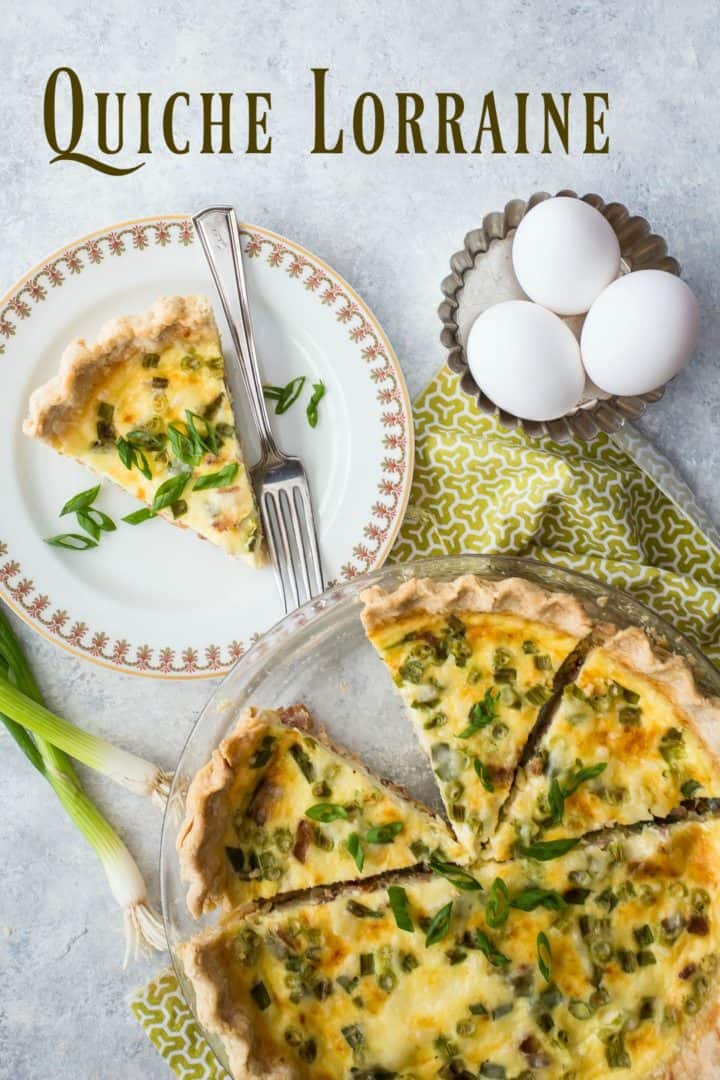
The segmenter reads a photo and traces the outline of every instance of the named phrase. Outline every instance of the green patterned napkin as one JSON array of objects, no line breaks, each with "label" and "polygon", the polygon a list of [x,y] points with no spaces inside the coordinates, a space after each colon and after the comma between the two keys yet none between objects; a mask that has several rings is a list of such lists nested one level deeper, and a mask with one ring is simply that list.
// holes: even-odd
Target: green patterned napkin
[{"label": "green patterned napkin", "polygon": [[[598,437],[591,443],[555,444],[548,440],[531,441],[520,432],[506,432],[493,418],[479,415],[471,399],[457,391],[456,377],[444,368],[422,393],[415,406],[416,452],[415,478],[406,517],[392,558],[404,561],[423,556],[456,553],[485,552],[529,555],[589,574],[627,590],[692,638],[711,659],[720,663],[720,541],[684,483],[643,438],[630,427],[613,437]],[[178,1077],[196,1080],[228,1080],[197,1028],[172,973],[166,970],[135,996],[130,1007],[157,1049]]]}]

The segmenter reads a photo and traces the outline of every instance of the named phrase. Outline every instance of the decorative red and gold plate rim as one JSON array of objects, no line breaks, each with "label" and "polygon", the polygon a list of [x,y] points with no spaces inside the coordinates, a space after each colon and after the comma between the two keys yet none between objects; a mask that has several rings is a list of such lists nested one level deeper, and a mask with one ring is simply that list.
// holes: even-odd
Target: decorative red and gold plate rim
[{"label": "decorative red and gold plate rim", "polygon": [[[375,502],[331,585],[381,567],[387,557],[401,525],[409,497],[412,478],[414,445],[411,404],[400,366],[389,341],[368,307],[351,286],[324,262],[299,245],[266,228],[242,224],[243,250],[250,259],[265,261],[267,266],[287,275],[328,310],[346,331],[349,342],[376,389],[384,451]],[[204,645],[150,644],[114,634],[54,601],[52,593],[24,569],[22,556],[4,536],[0,522],[0,597],[29,625],[46,638],[78,656],[119,671],[156,677],[187,678],[215,677],[228,669],[261,634],[253,631],[245,640],[236,639]],[[152,248],[196,245],[193,223],[188,215],[170,214],[130,220],[90,233],[64,246],[29,270],[0,300],[0,358],[12,356],[12,344],[18,328],[41,312],[47,296],[90,266],[111,266],[129,251],[142,252]]]}]

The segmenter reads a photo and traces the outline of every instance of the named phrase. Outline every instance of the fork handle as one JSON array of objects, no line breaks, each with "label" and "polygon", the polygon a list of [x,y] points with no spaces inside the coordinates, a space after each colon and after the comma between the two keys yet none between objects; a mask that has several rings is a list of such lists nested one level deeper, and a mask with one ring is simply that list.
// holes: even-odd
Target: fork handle
[{"label": "fork handle", "polygon": [[243,263],[238,222],[233,207],[210,207],[193,216],[193,221],[205,253],[230,330],[243,382],[259,435],[263,460],[280,455],[273,436],[265,403],[260,372],[256,354]]}]

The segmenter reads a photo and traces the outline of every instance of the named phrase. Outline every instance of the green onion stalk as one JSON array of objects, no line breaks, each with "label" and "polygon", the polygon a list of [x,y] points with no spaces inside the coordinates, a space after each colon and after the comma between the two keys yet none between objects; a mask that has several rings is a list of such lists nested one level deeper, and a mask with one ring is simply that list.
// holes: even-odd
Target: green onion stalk
[{"label": "green onion stalk", "polygon": [[[36,732],[33,739],[19,719],[6,714],[0,706],[0,719],[30,762],[52,787],[69,817],[94,849],[102,864],[112,893],[123,912],[125,931],[125,967],[131,957],[154,950],[164,951],[167,947],[161,920],[148,902],[146,885],[138,866],[122,840],[85,793],[70,761],[63,751]],[[4,612],[0,609],[0,683],[39,707],[41,695],[37,683]]]},{"label": "green onion stalk", "polygon": [[[0,712],[21,728],[92,769],[99,772],[136,794],[149,796],[162,810],[167,802],[172,776],[152,763],[85,731],[54,714],[38,700],[39,694],[30,691],[28,686],[21,688],[17,680],[12,681],[0,667]],[[5,650],[6,633],[0,622],[0,656]],[[13,665],[8,663],[10,671]]]}]

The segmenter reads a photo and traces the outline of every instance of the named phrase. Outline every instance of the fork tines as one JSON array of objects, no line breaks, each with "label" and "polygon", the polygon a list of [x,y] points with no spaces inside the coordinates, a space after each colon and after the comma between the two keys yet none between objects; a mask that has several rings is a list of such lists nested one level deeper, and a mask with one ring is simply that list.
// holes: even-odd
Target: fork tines
[{"label": "fork tines", "polygon": [[277,580],[282,596],[285,612],[292,610],[321,593],[324,587],[318,545],[313,521],[309,488],[305,476],[294,480],[264,484],[260,493],[260,510]]}]

